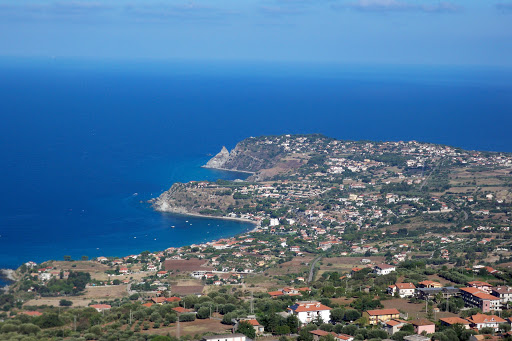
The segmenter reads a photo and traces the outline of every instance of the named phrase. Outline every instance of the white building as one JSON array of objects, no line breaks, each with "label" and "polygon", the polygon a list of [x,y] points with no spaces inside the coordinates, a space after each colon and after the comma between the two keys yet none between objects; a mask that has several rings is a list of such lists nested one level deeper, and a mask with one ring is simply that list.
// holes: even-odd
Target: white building
[{"label": "white building", "polygon": [[330,322],[330,312],[331,308],[322,304],[317,301],[304,301],[302,302],[298,302],[288,308],[288,314],[297,316],[299,320],[302,324],[307,324],[320,318],[324,323]]},{"label": "white building", "polygon": [[503,319],[495,315],[476,314],[467,319],[471,324],[472,327],[477,329],[478,330],[482,329],[483,328],[493,328],[497,332],[499,328],[499,324],[507,322]]},{"label": "white building", "polygon": [[384,264],[379,264],[374,267],[374,272],[378,275],[386,275],[391,273],[392,272],[396,271],[396,267],[392,265]]},{"label": "white building", "polygon": [[396,283],[393,285],[388,286],[388,293],[394,296],[397,292],[399,296],[399,297],[403,298],[408,297],[413,297],[415,294],[416,288],[414,284],[410,283]]},{"label": "white building", "polygon": [[496,286],[498,287],[493,287],[491,290],[491,294],[494,296],[498,297],[500,300],[501,304],[507,304],[507,303],[512,301],[512,287],[506,286]]}]

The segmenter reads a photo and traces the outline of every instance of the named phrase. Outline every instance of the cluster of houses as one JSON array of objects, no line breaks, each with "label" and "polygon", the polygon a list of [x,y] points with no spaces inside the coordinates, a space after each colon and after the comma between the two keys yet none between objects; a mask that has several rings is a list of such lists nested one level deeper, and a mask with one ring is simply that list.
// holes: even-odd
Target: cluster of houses
[{"label": "cluster of houses", "polygon": [[[363,313],[363,317],[367,319],[370,325],[380,326],[390,335],[400,331],[402,327],[408,324],[413,325],[415,335],[422,335],[436,333],[436,324],[426,319],[419,319],[410,321],[406,321],[400,312],[396,308],[391,309],[382,309],[368,310]],[[317,301],[300,301],[287,308],[287,314],[296,315],[302,325],[319,321],[330,322],[330,314],[331,308]],[[512,326],[512,318],[504,319],[495,315],[489,315],[478,313],[465,319],[458,317],[441,318],[440,321],[443,325],[450,326],[457,324],[461,324],[467,329],[480,330],[484,328],[492,328],[495,332],[500,328],[500,324],[504,323]],[[315,329],[312,333],[314,339],[318,339],[323,336],[330,334],[337,340],[353,340],[354,338],[349,335],[331,333]],[[420,338],[410,338],[410,340],[420,340]]]},{"label": "cluster of houses", "polygon": [[273,298],[286,295],[291,296],[300,296],[306,293],[310,293],[311,289],[308,287],[295,288],[291,287],[286,287],[275,291],[271,291],[267,293]]},{"label": "cluster of houses", "polygon": [[388,286],[387,292],[391,295],[395,295],[402,298],[411,297],[415,297],[426,300],[431,299],[440,294],[446,299],[454,296],[458,296],[462,298],[466,306],[479,308],[485,313],[501,310],[503,307],[507,307],[512,300],[512,287],[506,286],[493,286],[488,283],[480,281],[469,281],[466,288],[443,287],[440,283],[428,280],[418,283],[418,288],[412,283],[398,283]]}]

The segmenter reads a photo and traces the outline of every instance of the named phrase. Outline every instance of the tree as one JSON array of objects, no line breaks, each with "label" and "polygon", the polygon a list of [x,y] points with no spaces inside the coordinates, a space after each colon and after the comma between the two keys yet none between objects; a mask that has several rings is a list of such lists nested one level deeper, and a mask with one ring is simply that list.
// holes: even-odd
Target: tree
[{"label": "tree", "polygon": [[179,317],[179,321],[182,322],[187,322],[194,321],[196,319],[196,315],[192,313],[188,313],[184,314],[181,314]]},{"label": "tree", "polygon": [[404,332],[413,333],[414,333],[414,326],[411,324],[405,324],[400,330]]},{"label": "tree", "polygon": [[300,326],[300,322],[297,316],[295,315],[291,315],[287,317],[286,322],[290,329],[290,332],[293,333],[297,333]]},{"label": "tree", "polygon": [[483,327],[485,328],[481,328],[479,331],[480,334],[494,334],[494,328],[490,327]]},{"label": "tree", "polygon": [[209,318],[210,314],[210,308],[205,306],[202,306],[197,312],[196,317],[199,319],[205,319]]},{"label": "tree", "polygon": [[69,255],[66,255],[62,258],[64,258],[64,261],[71,261],[72,259],[73,258]]},{"label": "tree", "polygon": [[88,261],[89,257],[85,255],[84,254],[81,258],[82,261]]},{"label": "tree", "polygon": [[500,324],[499,325],[499,330],[500,330],[504,333],[510,332],[511,328],[510,324],[506,323],[502,323]]},{"label": "tree", "polygon": [[169,336],[159,335],[157,336],[156,336],[152,338],[151,337],[151,341],[170,341],[172,340]]},{"label": "tree", "polygon": [[280,325],[275,328],[275,334],[280,335],[285,335],[290,334],[290,327],[287,325]]},{"label": "tree", "polygon": [[356,310],[351,309],[345,311],[344,320],[347,321],[354,321],[361,317],[361,314]]},{"label": "tree", "polygon": [[63,299],[62,298],[59,302],[59,305],[65,307],[72,306],[73,302],[69,300]]},{"label": "tree", "polygon": [[31,323],[24,323],[26,324],[22,324],[19,326],[19,330],[21,333],[29,335],[30,334],[37,334],[41,331],[40,327]]},{"label": "tree", "polygon": [[394,340],[399,341],[403,341],[403,338],[406,336],[410,335],[411,333],[406,332],[402,331],[399,331],[397,332],[391,336],[391,339]]},{"label": "tree", "polygon": [[57,313],[46,313],[41,316],[35,319],[35,324],[42,328],[49,328],[61,326],[63,323],[60,319]]},{"label": "tree", "polygon": [[240,321],[237,330],[237,332],[243,334],[249,338],[253,339],[256,337],[256,333],[254,327],[247,321]]},{"label": "tree", "polygon": [[151,322],[155,322],[160,320],[161,319],[161,315],[157,312],[156,311],[154,312],[150,315],[150,318],[149,318]]}]

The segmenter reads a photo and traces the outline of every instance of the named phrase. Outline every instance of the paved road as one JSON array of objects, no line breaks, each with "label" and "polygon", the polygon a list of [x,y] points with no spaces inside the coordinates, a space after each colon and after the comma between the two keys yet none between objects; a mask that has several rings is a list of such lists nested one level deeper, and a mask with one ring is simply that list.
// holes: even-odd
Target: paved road
[{"label": "paved road", "polygon": [[317,256],[319,257],[315,258],[311,264],[311,266],[308,278],[308,283],[310,283],[313,279],[314,272],[314,268],[316,264],[321,258],[321,256]]}]

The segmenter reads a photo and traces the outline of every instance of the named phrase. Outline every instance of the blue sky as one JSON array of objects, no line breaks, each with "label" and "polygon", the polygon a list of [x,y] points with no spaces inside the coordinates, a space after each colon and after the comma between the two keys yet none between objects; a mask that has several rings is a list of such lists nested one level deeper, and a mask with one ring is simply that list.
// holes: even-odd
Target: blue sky
[{"label": "blue sky", "polygon": [[512,0],[260,0],[71,0],[65,1],[37,0],[0,0],[0,57],[36,57],[114,59],[214,60],[320,62],[378,64],[430,64],[512,66]]}]

